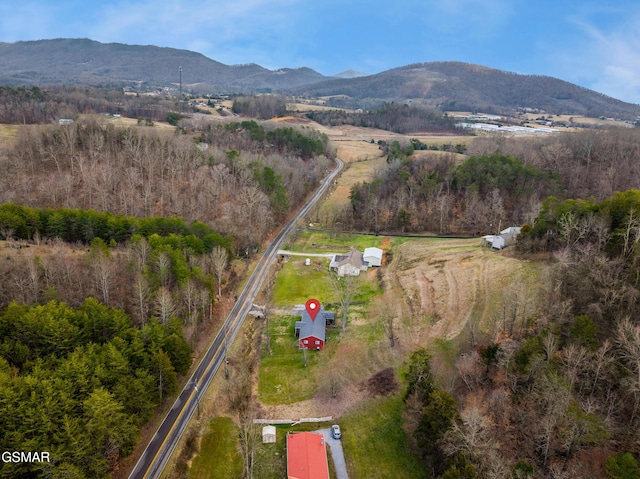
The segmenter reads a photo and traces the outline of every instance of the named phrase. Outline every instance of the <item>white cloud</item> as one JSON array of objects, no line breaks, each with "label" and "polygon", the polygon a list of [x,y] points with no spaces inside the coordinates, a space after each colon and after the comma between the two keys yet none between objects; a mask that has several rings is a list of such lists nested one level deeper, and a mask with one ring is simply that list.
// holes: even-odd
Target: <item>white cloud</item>
[{"label": "white cloud", "polygon": [[151,0],[120,2],[104,7],[98,16],[100,22],[92,27],[91,37],[99,41],[111,41],[140,44],[149,44],[194,50],[216,60],[228,63],[259,61],[264,49],[274,51],[274,44],[290,30],[291,18],[295,13],[295,6],[304,0],[208,0],[195,3],[182,0],[167,0],[161,3]]},{"label": "white cloud", "polygon": [[627,9],[624,15],[618,15],[618,21],[607,25],[599,25],[594,21],[581,18],[573,18],[572,22],[582,33],[582,40],[558,52],[555,59],[559,63],[558,67],[563,73],[563,78],[583,85],[612,97],[634,103],[640,103],[640,10],[633,12]]}]

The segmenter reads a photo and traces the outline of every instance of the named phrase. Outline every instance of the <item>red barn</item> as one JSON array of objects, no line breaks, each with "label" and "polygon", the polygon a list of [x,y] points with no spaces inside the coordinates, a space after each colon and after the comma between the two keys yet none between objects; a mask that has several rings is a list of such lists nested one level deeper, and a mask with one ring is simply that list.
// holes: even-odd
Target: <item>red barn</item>
[{"label": "red barn", "polygon": [[334,313],[321,309],[313,320],[306,310],[302,312],[302,320],[295,323],[295,334],[299,339],[299,349],[323,350],[326,339],[326,328],[327,324],[333,324],[334,320]]},{"label": "red barn", "polygon": [[328,463],[324,437],[321,433],[302,432],[287,435],[287,479],[329,479]]}]

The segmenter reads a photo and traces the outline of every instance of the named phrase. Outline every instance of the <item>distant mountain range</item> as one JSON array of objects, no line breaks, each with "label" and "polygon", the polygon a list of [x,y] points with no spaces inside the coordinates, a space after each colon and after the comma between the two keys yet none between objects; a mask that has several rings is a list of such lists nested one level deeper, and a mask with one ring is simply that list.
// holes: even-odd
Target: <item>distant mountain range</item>
[{"label": "distant mountain range", "polygon": [[182,87],[184,92],[202,94],[278,92],[307,97],[329,97],[329,104],[368,108],[390,101],[414,102],[447,110],[495,112],[502,113],[524,108],[541,110],[551,114],[577,114],[635,119],[640,113],[640,106],[624,102],[552,77],[515,74],[477,65],[455,62],[437,62],[413,64],[372,75],[348,71],[329,78],[309,68],[268,70],[256,64],[226,65],[192,51],[167,48],[112,43],[106,44],[86,39],[55,39],[0,44],[0,85],[35,85],[68,84],[128,87],[144,91],[165,87],[176,88],[180,81],[179,67],[182,67]]}]

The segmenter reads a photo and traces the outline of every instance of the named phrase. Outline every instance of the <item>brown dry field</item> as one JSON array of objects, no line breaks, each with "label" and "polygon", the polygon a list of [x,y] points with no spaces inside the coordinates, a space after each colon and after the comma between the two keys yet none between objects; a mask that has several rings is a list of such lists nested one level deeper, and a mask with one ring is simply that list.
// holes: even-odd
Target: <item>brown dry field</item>
[{"label": "brown dry field", "polygon": [[470,322],[482,330],[489,332],[493,330],[496,317],[495,305],[499,302],[501,291],[511,282],[526,283],[536,274],[534,264],[512,257],[508,249],[501,252],[494,251],[484,246],[481,239],[460,240],[456,239],[444,240],[437,239],[428,241],[420,240],[405,242],[396,248],[393,261],[385,273],[384,278],[387,291],[394,292],[393,296],[402,298],[401,308],[406,313],[402,331],[405,341],[416,347],[427,346],[432,339],[454,340]]}]

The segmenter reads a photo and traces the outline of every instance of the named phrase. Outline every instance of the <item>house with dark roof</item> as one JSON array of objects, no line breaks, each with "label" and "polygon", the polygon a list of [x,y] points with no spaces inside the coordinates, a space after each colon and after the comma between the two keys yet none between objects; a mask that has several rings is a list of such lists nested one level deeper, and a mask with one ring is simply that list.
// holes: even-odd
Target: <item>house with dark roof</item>
[{"label": "house with dark roof", "polygon": [[326,341],[326,326],[331,326],[335,325],[335,312],[327,311],[321,308],[313,320],[306,310],[303,311],[301,319],[295,323],[295,335],[299,340],[299,349],[309,349],[322,350]]},{"label": "house with dark roof", "polygon": [[339,276],[358,276],[361,271],[365,271],[368,269],[368,265],[363,258],[363,253],[355,249],[344,255],[334,255],[330,263],[330,269],[336,271]]},{"label": "house with dark roof", "polygon": [[329,479],[328,462],[324,437],[322,434],[309,432],[302,432],[287,435],[287,479]]}]

